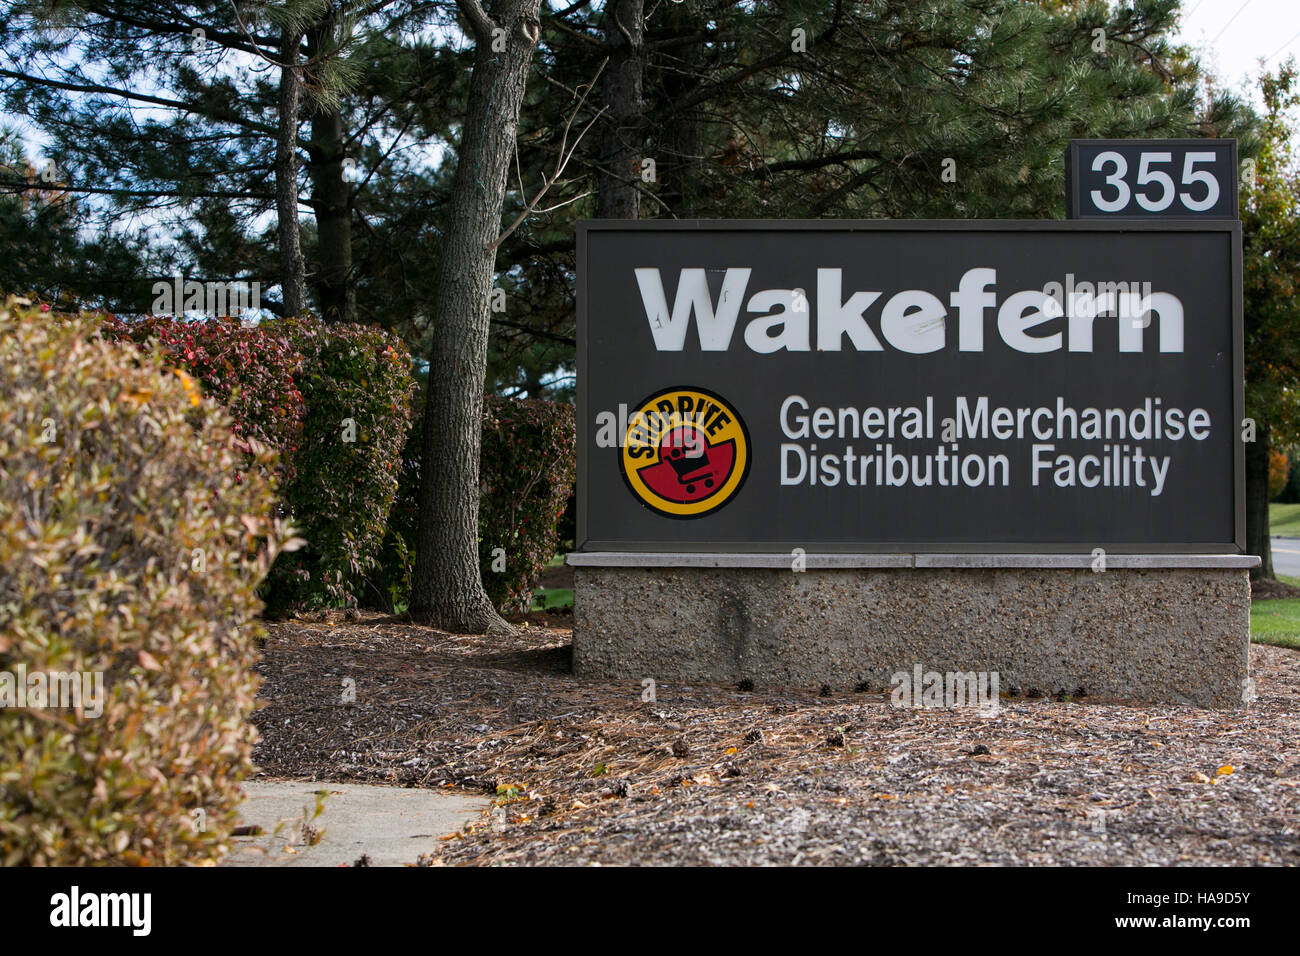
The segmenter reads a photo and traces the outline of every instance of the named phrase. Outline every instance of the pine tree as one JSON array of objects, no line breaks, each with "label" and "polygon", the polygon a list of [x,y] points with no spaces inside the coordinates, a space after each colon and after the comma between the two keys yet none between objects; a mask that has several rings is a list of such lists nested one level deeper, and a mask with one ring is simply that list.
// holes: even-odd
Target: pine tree
[{"label": "pine tree", "polygon": [[[77,199],[60,189],[59,170],[52,164],[35,165],[26,154],[15,131],[0,128],[0,298],[10,295],[29,297],[64,311],[74,311],[83,304],[111,310],[147,292],[141,269],[140,242],[124,235],[109,236],[99,241],[82,237],[78,228]],[[113,281],[90,288],[85,285],[85,264],[90,259],[109,265]]]},{"label": "pine tree", "polygon": [[[1244,157],[1255,150],[1251,113],[1237,98],[1219,93],[1200,103],[1195,60],[1168,40],[1177,16],[1177,0],[1148,0],[1130,5],[1039,0],[880,0],[867,5],[814,0],[741,4],[716,0],[655,6],[641,26],[639,58],[628,58],[611,12],[623,4],[574,4],[545,18],[542,81],[533,83],[519,144],[523,177],[552,160],[574,95],[606,60],[602,106],[620,110],[620,119],[602,115],[600,140],[588,140],[554,201],[574,200],[553,214],[533,216],[502,250],[537,308],[526,317],[539,342],[572,336],[572,312],[563,306],[574,277],[572,223],[577,218],[607,215],[606,197],[637,191],[637,216],[683,218],[1058,218],[1064,215],[1063,151],[1071,137],[1239,136]],[[621,74],[622,101],[611,72],[619,55],[624,69],[641,65],[639,89]],[[493,338],[522,353],[521,330],[498,325]],[[507,215],[521,206],[518,193],[507,200]],[[626,121],[639,97],[641,122]],[[551,348],[559,371],[570,356]],[[631,163],[647,177],[628,177]]]},{"label": "pine tree", "polygon": [[[301,114],[334,112],[356,73],[347,55],[361,29],[348,14],[362,3],[321,0],[283,0],[240,4],[78,0],[62,4],[25,0],[0,11],[0,39],[7,55],[0,69],[5,109],[29,116],[51,141],[50,152],[66,175],[64,190],[92,200],[81,207],[86,219],[149,222],[165,244],[171,240],[194,259],[221,260],[227,271],[236,260],[214,252],[246,254],[245,268],[220,273],[221,277],[279,281],[293,312],[302,308],[304,275],[298,221]],[[339,199],[337,159],[327,144],[316,152],[322,169],[313,169],[314,205],[328,209]],[[278,208],[277,243],[253,235],[253,226],[270,208]],[[339,271],[331,257],[322,282],[334,287]],[[368,16],[375,17],[392,3],[364,3]],[[278,269],[267,254],[273,244],[283,253]],[[335,238],[328,215],[323,240]],[[281,70],[281,57],[296,64]]]}]

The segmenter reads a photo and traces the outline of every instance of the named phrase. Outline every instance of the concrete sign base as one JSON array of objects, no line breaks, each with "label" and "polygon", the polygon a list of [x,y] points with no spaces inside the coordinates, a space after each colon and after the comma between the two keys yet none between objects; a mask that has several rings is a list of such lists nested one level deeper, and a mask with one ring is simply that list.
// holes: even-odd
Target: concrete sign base
[{"label": "concrete sign base", "polygon": [[1228,555],[1106,555],[1105,571],[1092,570],[1097,560],[1088,554],[807,554],[798,571],[786,554],[658,554],[611,552],[570,554],[575,571],[574,669],[579,675],[620,679],[733,683],[749,678],[755,686],[830,687],[841,693],[866,684],[870,691],[889,691],[894,674],[996,672],[1002,694],[1064,694],[1222,708],[1244,707],[1251,697],[1248,668],[1250,590],[1247,571],[1259,558]]}]

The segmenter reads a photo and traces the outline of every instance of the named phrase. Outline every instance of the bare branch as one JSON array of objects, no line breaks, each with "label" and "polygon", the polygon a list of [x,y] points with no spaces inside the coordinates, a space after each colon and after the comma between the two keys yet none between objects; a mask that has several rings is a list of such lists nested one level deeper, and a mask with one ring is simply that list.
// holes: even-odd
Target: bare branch
[{"label": "bare branch", "polygon": [[355,199],[366,187],[379,168],[383,165],[397,148],[402,138],[416,118],[412,116],[406,120],[398,131],[392,143],[369,170],[360,182],[350,191],[349,200]]},{"label": "bare branch", "polygon": [[[574,122],[607,63],[609,58],[605,58],[601,63],[591,81],[583,92],[577,104],[566,120],[560,143],[555,169],[551,175],[544,177],[542,188],[519,214],[506,230],[499,235],[496,240],[487,247],[486,251],[492,252],[524,222],[529,216],[533,215],[541,201],[551,187],[559,180],[581,141],[586,134],[606,111],[608,107],[602,107],[575,138],[572,147],[567,147],[568,137]],[[552,209],[561,207],[567,203],[562,203]],[[572,202],[581,197],[567,201]]]},{"label": "bare branch", "polygon": [[556,204],[542,209],[535,210],[535,214],[545,214],[572,204],[586,197],[594,194],[594,191],[590,190]]}]

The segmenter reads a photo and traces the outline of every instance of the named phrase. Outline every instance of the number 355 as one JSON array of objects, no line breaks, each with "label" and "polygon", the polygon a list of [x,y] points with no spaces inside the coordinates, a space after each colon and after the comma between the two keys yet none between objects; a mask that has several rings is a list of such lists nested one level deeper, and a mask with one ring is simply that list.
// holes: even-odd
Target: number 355
[{"label": "number 355", "polygon": [[[1104,212],[1118,212],[1127,207],[1133,198],[1147,212],[1160,212],[1168,209],[1177,198],[1189,211],[1202,212],[1211,209],[1220,198],[1219,182],[1209,170],[1195,168],[1199,164],[1214,163],[1214,152],[1189,152],[1185,154],[1181,185],[1186,188],[1180,192],[1169,174],[1153,166],[1173,164],[1171,152],[1141,152],[1135,186],[1145,187],[1133,192],[1127,182],[1128,163],[1122,154],[1114,151],[1098,153],[1092,163],[1092,171],[1105,173],[1105,184],[1115,190],[1113,198],[1107,198],[1105,189],[1092,190],[1090,194],[1096,208]],[[1192,187],[1198,183],[1204,185],[1205,195],[1194,199]],[[1114,167],[1106,174],[1106,166]]]}]

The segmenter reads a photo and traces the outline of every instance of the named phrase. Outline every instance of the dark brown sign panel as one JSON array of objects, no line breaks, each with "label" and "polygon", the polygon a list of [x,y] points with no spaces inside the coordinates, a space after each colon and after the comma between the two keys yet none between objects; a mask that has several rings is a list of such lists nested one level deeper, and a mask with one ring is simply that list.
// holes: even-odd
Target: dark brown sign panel
[{"label": "dark brown sign panel", "polygon": [[1067,218],[1074,219],[1234,219],[1239,216],[1237,145],[1236,139],[1134,140],[1095,139],[1070,141],[1065,157]]},{"label": "dark brown sign panel", "polygon": [[745,222],[589,222],[578,225],[579,550],[829,551],[1176,551],[1241,552],[1244,538],[1239,223],[1008,222]]}]

